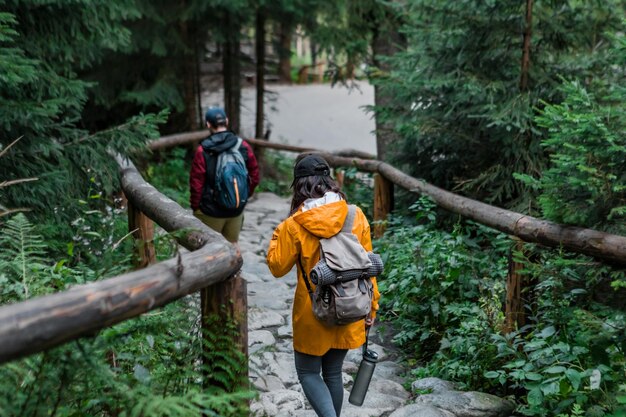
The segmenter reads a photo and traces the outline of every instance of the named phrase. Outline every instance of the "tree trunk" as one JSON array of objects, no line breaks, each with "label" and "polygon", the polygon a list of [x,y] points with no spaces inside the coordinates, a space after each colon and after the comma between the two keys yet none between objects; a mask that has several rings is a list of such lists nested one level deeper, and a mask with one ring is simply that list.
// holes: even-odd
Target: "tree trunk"
[{"label": "tree trunk", "polygon": [[526,7],[526,24],[523,39],[523,51],[521,67],[520,88],[521,91],[526,91],[528,88],[528,76],[530,65],[530,48],[532,28],[532,18],[533,0],[527,0]]},{"label": "tree trunk", "polygon": [[[205,347],[205,351],[211,343],[210,335],[223,331],[227,321],[235,327],[237,335],[233,341],[236,349],[242,353],[244,358],[248,358],[247,292],[247,282],[241,276],[237,275],[229,279],[201,290],[201,321],[207,343]],[[247,359],[245,360],[239,373],[232,377],[238,381],[231,381],[236,389],[247,388],[249,384]],[[209,372],[204,375],[206,385],[220,387],[228,391],[234,391],[220,378],[216,378]],[[208,371],[214,366],[211,362],[212,355],[210,351],[205,354],[205,366]],[[215,316],[223,318],[215,321]]]},{"label": "tree trunk", "polygon": [[394,201],[394,187],[392,182],[383,177],[379,174],[374,174],[374,222],[373,234],[376,239],[382,237],[386,228],[386,224],[387,217],[393,209]]},{"label": "tree trunk", "polygon": [[281,22],[279,29],[279,49],[278,47],[279,63],[278,74],[281,82],[291,84],[292,81],[291,76],[291,44],[293,28],[290,23]]},{"label": "tree trunk", "polygon": [[[186,130],[197,130],[201,124],[201,121],[197,106],[199,94],[198,84],[196,36],[194,24],[186,20],[180,20],[179,27],[181,38],[186,48],[183,57],[182,67],[183,87],[183,94],[185,106],[185,118]],[[186,5],[186,0],[181,0],[181,9],[185,11]]]},{"label": "tree trunk", "polygon": [[224,109],[229,119],[230,128],[235,132],[239,132],[240,126],[241,81],[241,67],[240,56],[239,33],[240,27],[232,22],[232,17],[227,17],[226,27],[231,28],[228,30],[229,36],[223,44],[223,71],[224,93]]},{"label": "tree trunk", "polygon": [[523,294],[527,288],[527,284],[521,271],[525,266],[515,259],[515,253],[524,251],[524,242],[516,238],[509,254],[509,268],[507,276],[506,289],[505,314],[504,333],[507,334],[522,328],[526,323],[526,318],[524,310]]},{"label": "tree trunk", "polygon": [[256,32],[255,36],[256,48],[256,113],[255,134],[255,138],[263,138],[264,134],[264,101],[265,79],[265,26],[266,18],[265,11],[260,7],[257,11],[256,20]]},{"label": "tree trunk", "polygon": [[[384,73],[390,72],[390,65],[381,61],[379,57],[383,56],[387,57],[401,51],[406,48],[406,41],[402,35],[398,31],[399,24],[390,12],[381,15],[377,15],[374,19],[379,21],[374,25],[377,29],[374,31],[371,45],[374,58],[374,64],[378,69]],[[383,122],[376,115],[375,122],[376,129],[377,159],[384,161],[388,161],[390,156],[390,144],[398,141],[400,136],[395,132],[392,124]],[[375,107],[387,107],[392,101],[392,97],[383,91],[380,86],[375,86]]]},{"label": "tree trunk", "polygon": [[131,201],[128,204],[128,224],[129,232],[132,233],[135,243],[136,258],[134,262],[136,269],[142,269],[152,264],[156,263],[156,253],[154,243],[154,222],[148,217],[134,206]]}]

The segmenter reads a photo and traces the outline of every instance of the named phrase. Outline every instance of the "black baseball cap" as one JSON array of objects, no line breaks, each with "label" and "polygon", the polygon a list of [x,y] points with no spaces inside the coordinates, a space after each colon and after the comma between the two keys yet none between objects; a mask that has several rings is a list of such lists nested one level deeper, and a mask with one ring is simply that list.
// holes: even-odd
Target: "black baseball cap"
[{"label": "black baseball cap", "polygon": [[213,107],[208,109],[205,114],[205,120],[213,126],[225,125],[227,117],[225,111],[221,108],[217,107]]},{"label": "black baseball cap", "polygon": [[330,176],[330,168],[328,164],[325,159],[318,155],[310,154],[305,156],[297,162],[294,168],[294,180],[299,178],[311,176]]}]

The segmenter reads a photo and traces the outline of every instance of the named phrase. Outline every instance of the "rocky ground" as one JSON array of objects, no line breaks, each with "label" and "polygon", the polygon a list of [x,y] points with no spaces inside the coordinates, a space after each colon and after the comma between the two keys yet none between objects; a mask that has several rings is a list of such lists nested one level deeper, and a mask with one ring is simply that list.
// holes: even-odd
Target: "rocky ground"
[{"label": "rocky ground", "polygon": [[[315,417],[315,413],[308,403],[298,382],[295,370],[292,344],[291,307],[296,284],[296,268],[281,279],[274,278],[268,270],[265,260],[269,240],[274,229],[287,215],[290,201],[270,193],[258,193],[246,208],[244,226],[240,239],[241,250],[244,260],[242,275],[247,281],[249,310],[248,314],[250,359],[249,363],[251,384],[259,391],[259,397],[251,404],[251,415],[257,417],[267,416],[278,417]],[[382,416],[401,417],[505,417],[512,413],[512,403],[487,394],[456,391],[453,384],[433,378],[407,382],[405,369],[396,351],[375,325],[370,334],[369,348],[375,350],[380,356],[364,404],[359,408],[348,403],[348,396],[361,359],[361,349],[356,349],[349,352],[343,366],[344,396],[343,417],[378,417]],[[412,395],[405,387],[411,390],[423,395]]]}]

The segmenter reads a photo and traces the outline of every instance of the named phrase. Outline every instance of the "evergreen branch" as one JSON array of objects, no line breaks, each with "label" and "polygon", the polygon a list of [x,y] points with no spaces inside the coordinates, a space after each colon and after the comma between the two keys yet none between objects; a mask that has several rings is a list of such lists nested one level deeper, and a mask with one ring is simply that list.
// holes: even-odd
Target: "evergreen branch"
[{"label": "evergreen branch", "polygon": [[125,128],[134,124],[134,120],[130,120],[125,123],[121,124],[108,129],[102,130],[95,133],[86,135],[74,141],[66,143],[62,146],[74,145],[82,143],[98,137],[98,136],[102,136],[115,131],[120,131],[125,129]]},{"label": "evergreen branch", "polygon": [[16,209],[12,209],[1,211],[0,212],[0,217],[1,217],[15,213],[32,211],[28,208],[18,208]]},{"label": "evergreen branch", "polygon": [[24,137],[23,135],[11,142],[4,150],[0,151],[0,157],[4,156],[8,151],[11,147]]},{"label": "evergreen branch", "polygon": [[30,178],[25,178],[0,182],[0,188],[2,188],[21,183],[28,182],[37,181],[40,179],[37,177],[34,177]]}]

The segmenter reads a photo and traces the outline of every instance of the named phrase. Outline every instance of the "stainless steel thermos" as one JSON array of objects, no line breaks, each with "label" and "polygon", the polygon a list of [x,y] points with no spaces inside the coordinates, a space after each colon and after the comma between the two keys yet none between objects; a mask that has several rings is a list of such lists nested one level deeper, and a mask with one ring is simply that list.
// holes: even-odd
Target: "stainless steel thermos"
[{"label": "stainless steel thermos", "polygon": [[359,406],[363,404],[376,364],[378,360],[378,354],[375,352],[364,347],[363,358],[360,364],[349,398],[349,402],[354,405]]}]

